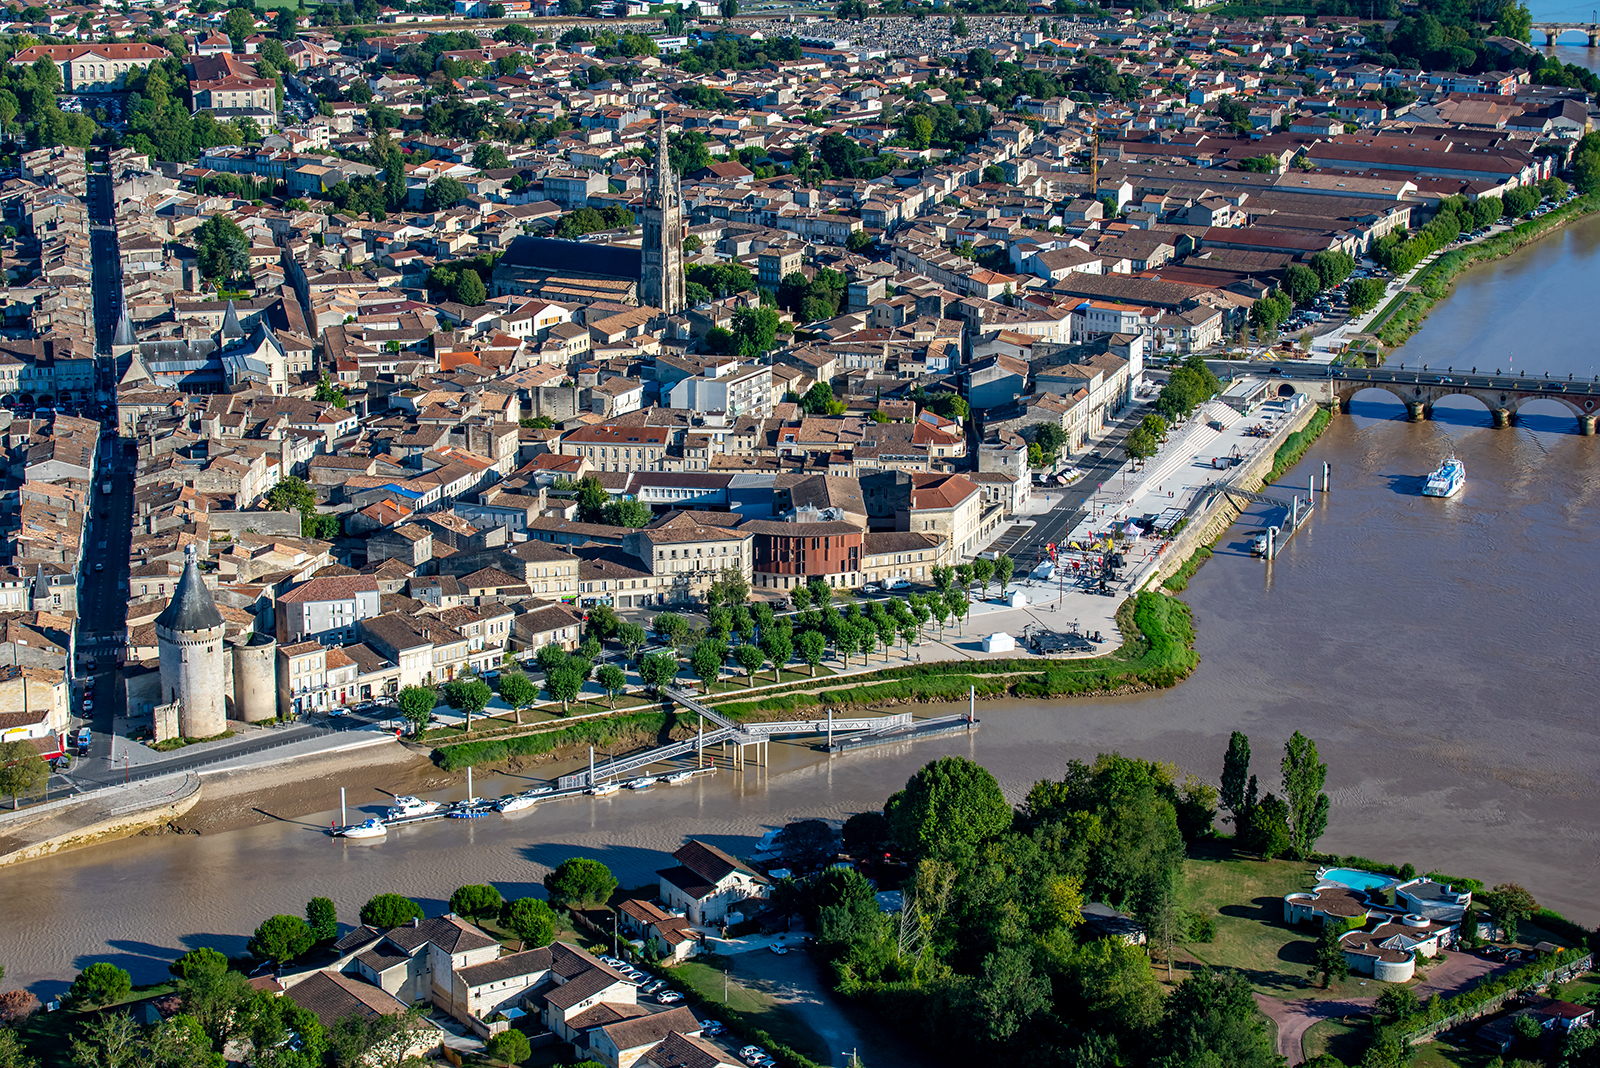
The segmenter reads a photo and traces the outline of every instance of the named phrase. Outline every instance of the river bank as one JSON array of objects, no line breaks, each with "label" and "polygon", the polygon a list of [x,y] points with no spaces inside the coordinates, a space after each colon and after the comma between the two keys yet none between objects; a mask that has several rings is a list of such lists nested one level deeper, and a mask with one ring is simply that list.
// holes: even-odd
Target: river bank
[{"label": "river bank", "polygon": [[1600,211],[1600,195],[1590,193],[1543,216],[1520,223],[1510,230],[1482,241],[1442,253],[1416,280],[1419,292],[1409,293],[1398,307],[1386,317],[1377,333],[1378,339],[1390,350],[1397,348],[1418,332],[1434,306],[1449,296],[1459,275],[1473,267],[1509,256],[1540,240]]}]

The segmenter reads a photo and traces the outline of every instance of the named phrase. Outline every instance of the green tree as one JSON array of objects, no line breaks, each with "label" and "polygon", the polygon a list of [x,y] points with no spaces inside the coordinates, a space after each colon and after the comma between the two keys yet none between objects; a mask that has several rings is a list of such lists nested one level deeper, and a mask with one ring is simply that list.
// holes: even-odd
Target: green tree
[{"label": "green tree", "polygon": [[553,699],[561,701],[563,716],[568,713],[571,701],[578,697],[587,678],[588,666],[581,658],[568,656],[554,668],[546,672],[545,689]]},{"label": "green tree", "polygon": [[565,860],[543,880],[553,906],[584,909],[605,904],[619,883],[604,863],[590,858],[573,857]]},{"label": "green tree", "polygon": [[527,1059],[532,1052],[529,1040],[522,1032],[513,1028],[494,1035],[486,1044],[486,1053],[490,1059],[507,1065],[519,1063]]},{"label": "green tree", "polygon": [[481,170],[500,170],[507,169],[509,164],[504,150],[494,145],[484,143],[477,146],[474,151],[472,158],[472,166]]},{"label": "green tree", "polygon": [[197,1022],[213,1049],[221,1050],[240,1028],[239,1011],[253,994],[245,974],[231,969],[227,956],[213,949],[201,948],[185,954],[168,967],[176,978],[183,1011]]},{"label": "green tree", "polygon": [[338,925],[336,909],[332,900],[326,897],[315,897],[306,904],[306,921],[316,942],[322,944],[331,943],[338,938]]},{"label": "green tree", "polygon": [[108,962],[95,962],[83,969],[72,983],[67,993],[67,999],[77,1011],[94,1009],[121,1001],[131,992],[132,982],[128,972]]},{"label": "green tree", "polygon": [[851,231],[846,241],[846,247],[848,251],[859,254],[867,250],[875,244],[875,237],[863,230]]},{"label": "green tree", "polygon": [[415,901],[394,893],[384,893],[375,896],[362,906],[359,917],[362,924],[382,930],[386,930],[404,925],[411,920],[426,918],[422,909]]},{"label": "green tree", "polygon": [[741,644],[733,650],[734,658],[746,673],[748,686],[753,687],[754,675],[766,661],[766,654],[760,647],[752,644]]},{"label": "green tree", "polygon": [[1402,1021],[1419,1011],[1420,1003],[1414,991],[1406,986],[1387,984],[1377,997],[1376,1012],[1379,1020],[1385,1025],[1392,1025]]},{"label": "green tree", "polygon": [[1001,552],[993,561],[994,573],[994,578],[999,587],[1000,595],[1004,597],[1006,589],[1014,574],[1015,564],[1010,556]]},{"label": "green tree", "polygon": [[1306,307],[1313,301],[1321,288],[1321,281],[1319,275],[1309,267],[1301,264],[1290,264],[1285,271],[1282,284],[1283,290],[1298,307]]},{"label": "green tree", "polygon": [[610,525],[637,529],[649,525],[654,519],[654,513],[649,505],[636,500],[621,500],[609,503],[605,506],[604,515],[605,522]]},{"label": "green tree", "polygon": [[705,693],[710,694],[711,684],[719,679],[723,664],[728,654],[728,649],[721,641],[709,637],[697,643],[691,653],[690,660],[691,671],[701,680]]},{"label": "green tree", "polygon": [[1313,971],[1321,975],[1324,988],[1328,986],[1332,979],[1342,979],[1349,975],[1349,966],[1340,937],[1346,932],[1340,923],[1325,923],[1320,932],[1315,950]]},{"label": "green tree", "polygon": [[537,698],[537,688],[524,673],[514,671],[503,673],[499,680],[499,690],[501,698],[514,709],[519,710],[532,704]]},{"label": "green tree", "polygon": [[470,919],[478,920],[485,917],[498,915],[504,904],[501,894],[494,886],[486,884],[470,884],[459,887],[451,896],[448,903],[450,911]]},{"label": "green tree", "polygon": [[619,622],[615,636],[615,640],[622,646],[630,660],[634,659],[647,640],[647,634],[643,627],[636,623],[628,621]]},{"label": "green tree", "polygon": [[[753,359],[766,353],[775,347],[779,316],[775,308],[763,307],[741,307],[735,310],[733,317],[733,337],[738,354],[748,359]],[[731,3],[737,0],[724,0],[724,3]]]},{"label": "green tree", "polygon": [[431,212],[445,210],[454,206],[467,196],[466,187],[458,180],[447,175],[439,178],[427,188],[423,200],[424,209]]},{"label": "green tree", "polygon": [[1382,280],[1372,278],[1354,279],[1350,284],[1348,291],[1348,303],[1352,315],[1363,314],[1376,306],[1386,293],[1386,285]]},{"label": "green tree", "polygon": [[1272,1031],[1256,1004],[1249,981],[1239,973],[1207,970],[1195,973],[1179,985],[1168,1000],[1158,1040],[1164,1055],[1152,1062],[1164,1068],[1200,1068],[1204,1065],[1225,1065],[1229,1068],[1279,1068],[1284,1060],[1277,1054]]},{"label": "green tree", "polygon": [[800,399],[800,406],[803,411],[812,415],[831,415],[842,414],[845,406],[840,402],[836,401],[830,385],[824,381],[818,381],[812,385]]},{"label": "green tree", "polygon": [[973,579],[980,585],[982,596],[987,597],[987,588],[994,575],[994,562],[980,557],[972,562],[971,566]]},{"label": "green tree", "polygon": [[611,498],[599,478],[591,475],[580,480],[577,489],[578,516],[581,522],[598,523],[603,521],[606,507],[611,503]]},{"label": "green tree", "polygon": [[808,630],[800,634],[796,640],[798,649],[801,659],[809,665],[812,677],[816,676],[816,669],[823,659],[826,647],[826,637],[818,631]]},{"label": "green tree", "polygon": [[227,34],[235,51],[244,51],[244,39],[255,34],[255,17],[249,12],[239,7],[228,10],[223,20],[223,32]]},{"label": "green tree", "polygon": [[1496,885],[1491,891],[1480,895],[1480,899],[1487,908],[1492,921],[1501,929],[1505,942],[1514,943],[1517,939],[1518,929],[1521,922],[1531,918],[1537,913],[1539,906],[1529,891],[1514,882]]},{"label": "green tree", "polygon": [[1292,850],[1292,837],[1289,825],[1290,806],[1283,800],[1270,792],[1258,802],[1246,808],[1242,816],[1243,822],[1239,836],[1244,846],[1256,852],[1264,859],[1273,859]]},{"label": "green tree", "polygon": [[487,291],[482,279],[476,271],[468,269],[459,272],[450,288],[450,295],[457,302],[463,305],[475,307],[483,304],[487,297]]},{"label": "green tree", "polygon": [[1281,293],[1272,293],[1257,300],[1251,309],[1249,320],[1263,338],[1275,335],[1278,327],[1292,312],[1292,304],[1289,297]]},{"label": "green tree", "polygon": [[469,676],[447,682],[441,687],[440,694],[449,707],[463,714],[465,729],[470,732],[472,716],[481,713],[493,698],[493,691],[487,682],[475,676]]},{"label": "green tree", "polygon": [[14,810],[18,808],[19,798],[43,791],[49,780],[50,768],[29,743],[20,741],[0,742],[0,793],[11,797]]},{"label": "green tree", "polygon": [[525,897],[509,903],[504,910],[503,925],[522,941],[524,949],[541,947],[550,943],[554,935],[556,917],[549,904],[539,898]]},{"label": "green tree", "polygon": [[963,16],[959,14],[956,17],[951,30],[952,36],[962,38],[968,35],[969,30]]},{"label": "green tree", "polygon": [[1349,254],[1341,250],[1326,250],[1314,254],[1308,261],[1308,266],[1318,277],[1320,288],[1326,290],[1337,286],[1346,280],[1354,268],[1354,260]]},{"label": "green tree", "polygon": [[779,682],[781,670],[788,664],[793,652],[790,632],[780,629],[768,629],[764,626],[760,644],[768,660],[772,663],[774,671],[773,682]]},{"label": "green tree", "polygon": [[928,856],[956,858],[969,854],[980,841],[1004,831],[1010,824],[1012,812],[992,774],[980,765],[963,757],[946,757],[928,764],[909,779],[904,789],[891,796],[883,809],[897,843],[913,858]]},{"label": "green tree", "polygon": [[645,657],[638,666],[641,679],[648,688],[660,695],[667,687],[674,686],[679,665],[676,657],[671,652],[663,651]]},{"label": "green tree", "polygon": [[25,1055],[23,1048],[16,1032],[7,1028],[0,1028],[0,1068],[38,1068],[38,1061]]},{"label": "green tree", "polygon": [[412,734],[419,734],[424,730],[431,719],[433,710],[437,703],[437,694],[431,687],[420,685],[413,685],[402,688],[396,699],[401,715],[411,727]]},{"label": "green tree", "polygon": [[249,952],[258,959],[270,960],[280,966],[306,953],[315,944],[315,938],[305,920],[298,916],[280,914],[267,918],[256,930],[247,947]]},{"label": "green tree", "polygon": [[248,274],[250,243],[243,231],[233,220],[224,215],[212,215],[195,233],[197,260],[203,275],[214,282],[227,283],[239,276]]},{"label": "green tree", "polygon": [[1229,820],[1237,826],[1246,806],[1246,785],[1248,781],[1251,755],[1249,738],[1242,732],[1234,731],[1231,735],[1222,770],[1219,796],[1221,803],[1229,812]]},{"label": "green tree", "polygon": [[302,512],[314,511],[317,503],[314,491],[305,481],[297,476],[290,475],[283,478],[267,493],[265,500],[268,508],[277,511],[298,510]]},{"label": "green tree", "polygon": [[610,706],[614,708],[616,696],[624,690],[626,685],[626,674],[621,668],[612,664],[605,664],[598,669],[596,680],[608,696]]},{"label": "green tree", "polygon": [[1287,744],[1281,767],[1285,800],[1289,807],[1288,822],[1291,836],[1290,849],[1295,858],[1303,859],[1311,855],[1318,839],[1325,830],[1328,822],[1329,798],[1322,790],[1327,774],[1327,765],[1320,762],[1315,743],[1296,731]]}]

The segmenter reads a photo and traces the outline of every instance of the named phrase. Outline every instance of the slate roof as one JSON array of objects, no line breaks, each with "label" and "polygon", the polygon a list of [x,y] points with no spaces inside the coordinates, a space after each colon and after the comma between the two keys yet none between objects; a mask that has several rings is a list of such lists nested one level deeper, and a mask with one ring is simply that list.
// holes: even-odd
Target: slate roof
[{"label": "slate roof", "polygon": [[199,631],[223,626],[223,619],[199,572],[196,555],[190,553],[171,602],[155,621],[158,627],[177,632]]}]

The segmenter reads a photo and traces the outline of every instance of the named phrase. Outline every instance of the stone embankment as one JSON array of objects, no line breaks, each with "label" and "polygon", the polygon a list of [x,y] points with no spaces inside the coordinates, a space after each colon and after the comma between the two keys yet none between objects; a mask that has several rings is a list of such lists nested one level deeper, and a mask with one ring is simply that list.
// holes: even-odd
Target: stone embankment
[{"label": "stone embankment", "polygon": [[201,798],[201,779],[196,773],[179,773],[125,785],[114,786],[0,815],[0,865],[12,864],[94,844],[132,836],[153,828],[162,828],[191,809]]},{"label": "stone embankment", "polygon": [[1140,588],[1155,589],[1183,567],[1197,549],[1211,546],[1238,518],[1250,501],[1227,492],[1227,485],[1246,491],[1259,491],[1275,466],[1277,452],[1289,438],[1309,424],[1320,409],[1314,404],[1305,404],[1276,431],[1271,439],[1246,462],[1232,472],[1225,485],[1219,484],[1210,494],[1199,501],[1181,533],[1170,543],[1158,565],[1144,577]]}]

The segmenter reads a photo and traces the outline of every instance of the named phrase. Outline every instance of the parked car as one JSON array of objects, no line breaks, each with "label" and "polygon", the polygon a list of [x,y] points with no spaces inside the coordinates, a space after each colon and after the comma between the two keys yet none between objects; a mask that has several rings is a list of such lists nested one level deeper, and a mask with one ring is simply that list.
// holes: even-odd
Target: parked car
[{"label": "parked car", "polygon": [[639,993],[649,996],[656,993],[667,985],[665,980],[657,978],[648,982],[639,988]]},{"label": "parked car", "polygon": [[681,993],[671,989],[666,989],[660,991],[654,995],[655,1000],[662,1005],[669,1005],[676,1004],[683,1001],[683,996]]},{"label": "parked car", "polygon": [[771,952],[777,955],[785,955],[789,952],[789,948],[781,942],[769,944],[769,948]]},{"label": "parked car", "polygon": [[710,1037],[714,1037],[723,1033],[726,1031],[726,1026],[720,1021],[713,1019],[708,1019],[701,1021],[702,1034]]}]

